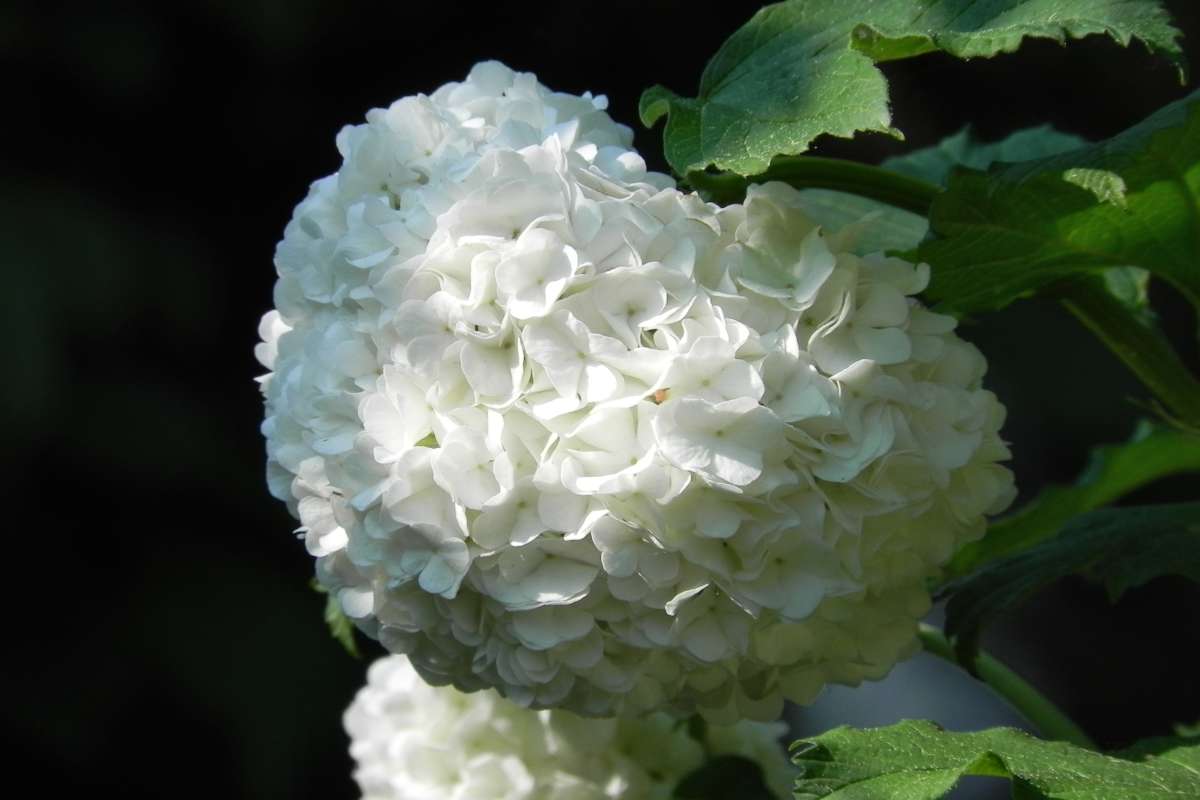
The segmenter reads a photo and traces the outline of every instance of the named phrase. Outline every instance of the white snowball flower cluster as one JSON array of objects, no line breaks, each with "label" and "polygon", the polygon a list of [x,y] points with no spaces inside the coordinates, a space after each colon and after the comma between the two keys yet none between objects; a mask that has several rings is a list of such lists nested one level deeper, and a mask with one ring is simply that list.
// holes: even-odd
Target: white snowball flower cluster
[{"label": "white snowball flower cluster", "polygon": [[913,297],[927,284],[928,266],[853,252],[852,229],[830,234],[804,215],[798,193],[781,183],[753,187],[743,204],[720,208],[675,188],[631,150],[631,132],[604,114],[604,99],[557,94],[493,61],[430,95],[404,98],[340,133],[341,170],[313,184],[277,247],[276,307],[261,325],[269,486],[296,513],[319,576],[362,630],[410,658],[426,680],[470,690],[493,686],[521,705],[599,715],[701,710],[713,720],[777,717],[783,697],[808,703],[825,683],[879,678],[915,648],[915,622],[928,608],[924,579],[1012,499],[1012,482],[999,432],[1004,408],[980,384],[987,364],[977,350],[954,335],[954,320],[928,311]]},{"label": "white snowball flower cluster", "polygon": [[748,759],[761,767],[764,783],[778,799],[790,797],[795,773],[778,739],[786,732],[786,725],[745,722],[726,727],[708,726],[699,740],[689,732],[687,724],[660,713],[637,719],[586,719],[562,710],[530,711],[487,691],[465,694],[450,687],[429,687],[403,656],[388,656],[372,664],[368,681],[345,714],[344,724],[352,739],[351,753],[358,765],[354,775],[366,800],[650,800],[672,798],[678,783],[712,757],[731,755]]}]

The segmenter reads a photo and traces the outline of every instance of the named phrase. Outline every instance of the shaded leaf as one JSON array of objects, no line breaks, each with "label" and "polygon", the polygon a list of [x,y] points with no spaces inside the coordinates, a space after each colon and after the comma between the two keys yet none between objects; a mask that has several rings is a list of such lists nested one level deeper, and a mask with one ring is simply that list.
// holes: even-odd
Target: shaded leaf
[{"label": "shaded leaf", "polygon": [[1053,288],[1064,307],[1109,348],[1156,396],[1151,408],[1161,417],[1176,427],[1200,434],[1200,382],[1176,351],[1157,324],[1157,320],[1145,300],[1145,277],[1136,268],[1106,269],[1102,275],[1084,275],[1063,283]]},{"label": "shaded leaf", "polygon": [[1178,800],[1200,797],[1200,748],[1195,741],[1178,740],[1157,742],[1154,747],[1131,752],[1130,759],[1109,756],[1064,743],[1040,740],[1015,729],[999,728],[969,733],[948,732],[927,721],[906,721],[887,727],[863,730],[842,727],[793,746],[795,763],[803,769],[794,793],[796,800],[935,800],[946,795],[964,775],[985,776],[1007,779],[1013,782],[1013,797],[1058,800]]},{"label": "shaded leaf", "polygon": [[[1073,261],[1069,252],[1063,252],[1059,277],[1087,272],[1052,286],[1067,308],[1153,390],[1163,405],[1154,409],[1180,427],[1200,428],[1200,387],[1162,333],[1147,301],[1148,271],[1140,267]],[[1081,140],[1044,126],[1016,133],[1001,142],[977,145],[963,131],[932,147],[884,163],[886,169],[933,181],[945,181],[957,163],[977,169],[993,166],[994,173],[1007,174],[1006,168],[994,166],[993,160],[1017,163],[1061,152],[1064,158],[1087,157]],[[1131,230],[1148,231],[1145,221],[1128,213],[1126,179],[1111,170],[1075,166],[1061,170],[1060,188],[1074,186],[1083,190],[1087,207],[1111,205]],[[996,256],[991,243],[1005,236],[985,218],[976,218],[973,223],[980,238],[976,255],[983,259]],[[1006,234],[1018,250],[1023,247],[1043,257],[1049,249],[1038,238],[1044,234],[1012,229]],[[1004,271],[1018,271],[1031,266],[1018,255],[1013,262],[996,263],[998,277],[981,273],[975,275],[976,289],[988,290],[987,282],[1008,277]],[[934,297],[945,280],[954,281],[963,264],[931,260]],[[1196,269],[1175,258],[1176,285],[1197,284]],[[907,255],[914,259],[937,259],[941,243],[932,240]],[[1052,227],[1051,235],[1073,236],[1066,226],[1044,214],[1035,223]],[[1091,232],[1098,238],[1122,234],[1121,229],[1101,224]],[[1173,210],[1184,218],[1194,212],[1186,199]],[[932,201],[934,216],[945,200],[944,196]],[[943,308],[954,310],[958,297],[943,302]],[[1188,237],[1187,219],[1178,226],[1184,238]],[[1137,213],[1155,215],[1158,210],[1145,206]],[[1040,203],[1042,195],[1031,199]]]},{"label": "shaded leaf", "polygon": [[870,224],[861,226],[856,232],[853,251],[862,254],[883,251],[912,249],[923,239],[928,229],[927,221],[917,214],[854,194],[826,189],[804,189],[799,192],[799,203],[806,215],[828,230],[835,232],[862,222],[869,215]]},{"label": "shaded leaf", "polygon": [[884,168],[944,186],[956,166],[984,170],[998,162],[1013,163],[1055,155],[1085,146],[1088,142],[1080,137],[1059,131],[1048,124],[1022,130],[996,142],[980,142],[971,136],[969,129],[965,128],[944,139],[936,145],[887,159],[880,165]]},{"label": "shaded leaf", "polygon": [[[933,184],[942,185],[957,165],[983,169],[998,161],[1015,162],[1063,152],[1086,144],[1085,140],[1045,125],[1020,131],[998,142],[977,142],[966,128],[932,146],[881,163],[884,169]],[[881,251],[904,251],[916,248],[928,231],[928,222],[919,214],[849,191],[818,188],[800,188],[801,204],[807,214],[824,227],[835,232],[870,217],[870,224],[862,226],[853,248],[860,254]],[[810,159],[777,159],[766,173],[745,179],[730,175],[704,176],[699,183],[716,203],[740,202],[749,183],[778,180],[803,186],[811,178],[809,169],[800,183],[792,180],[791,167]],[[1126,279],[1120,287],[1133,292]]]},{"label": "shaded leaf", "polygon": [[1015,513],[991,524],[984,538],[963,547],[947,566],[947,576],[962,576],[995,559],[1022,551],[1054,536],[1074,517],[1102,507],[1139,488],[1165,476],[1188,472],[1200,472],[1200,436],[1176,430],[1159,428],[1143,421],[1129,442],[1095,448],[1084,471],[1072,486],[1049,486]]},{"label": "shaded leaf", "polygon": [[1128,589],[1162,575],[1180,575],[1200,582],[1200,503],[1102,509],[1078,516],[1067,524],[1058,535],[1020,553],[986,563],[978,571],[947,586],[944,591],[950,598],[946,608],[945,631],[954,643],[959,661],[967,666],[974,662],[982,629],[996,617],[1014,610],[1040,589],[1067,575],[1083,573],[1103,583],[1113,601]]},{"label": "shaded leaf", "polygon": [[947,190],[935,199],[929,216],[935,238],[923,242],[915,254],[934,268],[928,293],[945,311],[990,311],[1068,277],[1115,267],[1141,267],[1171,282],[1196,304],[1200,299],[1200,92],[1167,106],[1138,125],[1109,140],[1050,157],[996,168],[987,173],[965,170],[952,175]]}]

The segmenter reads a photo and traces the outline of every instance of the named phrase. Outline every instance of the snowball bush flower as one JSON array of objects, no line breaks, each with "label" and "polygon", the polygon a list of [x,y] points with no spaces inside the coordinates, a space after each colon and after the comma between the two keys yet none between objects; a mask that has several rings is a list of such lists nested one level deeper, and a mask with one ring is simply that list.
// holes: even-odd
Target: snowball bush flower
[{"label": "snowball bush flower", "polygon": [[693,737],[686,724],[660,713],[637,719],[586,719],[562,710],[533,711],[508,702],[490,690],[465,695],[450,687],[432,687],[422,680],[404,656],[389,656],[376,661],[369,670],[369,680],[345,714],[345,726],[352,739],[351,752],[358,765],[355,775],[365,800],[645,800],[672,798],[678,783],[712,756],[735,755],[759,764],[766,785],[778,799],[788,797],[795,774],[779,742],[786,725],[745,722],[726,727],[708,726],[700,739]]},{"label": "snowball bush flower", "polygon": [[491,686],[521,705],[599,715],[701,711],[714,720],[777,717],[783,697],[808,703],[825,683],[879,678],[916,647],[916,621],[929,607],[923,581],[1012,500],[1012,482],[999,432],[1004,408],[980,384],[987,364],[977,350],[954,335],[954,319],[927,311],[914,297],[928,282],[928,266],[854,250],[854,226],[830,233],[805,215],[801,194],[781,183],[751,187],[745,203],[717,208],[649,171],[631,146],[631,132],[605,115],[603,98],[557,94],[492,61],[428,96],[406,97],[339,134],[342,168],[312,185],[277,246],[275,306],[261,325],[269,485],[296,514],[319,577],[361,629],[410,660],[426,681],[472,690]]}]

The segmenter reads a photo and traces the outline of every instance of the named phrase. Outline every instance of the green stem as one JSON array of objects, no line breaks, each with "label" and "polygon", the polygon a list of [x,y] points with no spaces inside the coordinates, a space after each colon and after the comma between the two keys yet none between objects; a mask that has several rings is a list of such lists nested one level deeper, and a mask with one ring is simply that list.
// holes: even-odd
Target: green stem
[{"label": "green stem", "polygon": [[1065,307],[1103,342],[1143,383],[1184,427],[1200,430],[1200,382],[1190,371],[1167,340],[1155,327],[1107,290],[1096,279],[1084,279],[1065,285],[1062,300]]},{"label": "green stem", "polygon": [[725,204],[742,201],[749,184],[777,180],[799,188],[817,188],[837,190],[874,199],[927,217],[932,200],[943,190],[939,186],[879,167],[841,159],[807,156],[777,156],[765,173],[747,178],[730,173],[693,172],[687,176],[688,182],[714,202]]},{"label": "green stem", "polygon": [[[1051,739],[1069,742],[1078,746],[1094,750],[1099,749],[1084,731],[1036,689],[1006,666],[986,653],[981,652],[975,662],[975,674],[1012,705],[1044,736]],[[920,624],[919,637],[923,647],[927,652],[965,669],[957,657],[952,646],[941,631],[927,624]]]}]

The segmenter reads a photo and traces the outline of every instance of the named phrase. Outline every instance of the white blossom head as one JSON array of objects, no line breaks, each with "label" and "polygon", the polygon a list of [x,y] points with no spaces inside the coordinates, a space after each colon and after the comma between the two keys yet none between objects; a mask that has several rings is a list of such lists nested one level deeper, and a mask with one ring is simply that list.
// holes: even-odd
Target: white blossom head
[{"label": "white blossom head", "polygon": [[760,767],[764,785],[779,799],[789,797],[795,774],[779,740],[787,728],[781,723],[742,722],[729,727],[709,726],[697,731],[661,712],[637,719],[587,719],[562,710],[532,711],[505,700],[491,690],[465,694],[451,688],[426,685],[403,656],[388,656],[372,664],[367,682],[345,714],[344,723],[352,739],[351,753],[356,762],[355,778],[366,800],[669,800],[682,780],[716,756],[739,756]]},{"label": "white blossom head", "polygon": [[491,62],[429,96],[403,98],[337,138],[345,162],[336,174],[316,182],[288,225],[276,255],[276,306],[261,326],[269,486],[294,512],[321,581],[363,631],[409,659],[427,681],[470,690],[493,687],[518,704],[598,715],[701,711],[714,720],[777,717],[783,697],[808,703],[825,684],[877,679],[916,648],[916,622],[929,607],[925,580],[1012,499],[1012,482],[999,432],[1004,409],[981,384],[986,365],[980,352],[954,335],[955,320],[927,310],[914,298],[926,285],[929,268],[879,254],[855,255],[847,235],[826,232],[804,214],[798,193],[782,183],[752,187],[744,203],[719,209],[645,169],[627,130],[605,115],[603,99],[554,94],[527,76]]}]

